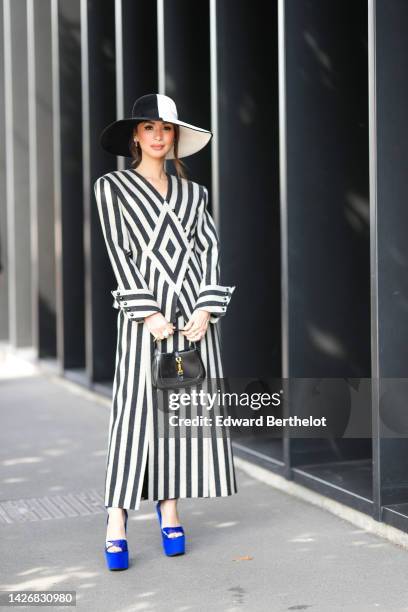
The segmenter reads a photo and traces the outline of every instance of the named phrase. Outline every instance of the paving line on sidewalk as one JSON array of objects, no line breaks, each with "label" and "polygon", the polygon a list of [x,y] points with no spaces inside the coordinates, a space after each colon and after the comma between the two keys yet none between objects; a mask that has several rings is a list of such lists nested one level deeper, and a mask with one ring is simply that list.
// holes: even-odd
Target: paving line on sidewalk
[{"label": "paving line on sidewalk", "polygon": [[70,493],[63,495],[55,495],[32,498],[23,498],[4,501],[0,502],[0,525],[8,525],[18,523],[22,523],[92,515],[103,513],[105,509],[103,497],[99,491],[93,489],[76,493]]}]

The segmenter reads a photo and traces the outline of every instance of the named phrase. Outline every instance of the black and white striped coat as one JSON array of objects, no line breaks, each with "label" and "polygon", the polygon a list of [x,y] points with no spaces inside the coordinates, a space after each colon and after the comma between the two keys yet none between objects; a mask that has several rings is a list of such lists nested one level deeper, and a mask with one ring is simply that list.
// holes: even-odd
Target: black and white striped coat
[{"label": "black and white striped coat", "polygon": [[[96,180],[94,190],[105,243],[118,286],[112,292],[117,312],[117,345],[105,480],[105,506],[139,509],[140,499],[156,500],[172,497],[210,497],[230,495],[237,492],[231,442],[227,427],[169,428],[168,416],[169,393],[156,390],[151,386],[151,361],[154,348],[153,338],[143,321],[146,316],[161,311],[167,319],[182,328],[196,308],[210,311],[210,324],[203,339],[198,343],[207,374],[203,387],[215,391],[214,383],[222,383],[223,374],[217,321],[225,315],[235,286],[220,286],[220,260],[219,241],[214,221],[208,210],[208,190],[196,182],[168,174],[168,191],[165,198],[136,169],[111,171]],[[158,343],[162,352],[188,347],[188,340],[177,330],[172,336]],[[210,415],[227,414],[222,406],[215,405]],[[179,416],[192,416],[192,409],[180,407]],[[203,405],[195,409],[197,414],[210,414]]]}]

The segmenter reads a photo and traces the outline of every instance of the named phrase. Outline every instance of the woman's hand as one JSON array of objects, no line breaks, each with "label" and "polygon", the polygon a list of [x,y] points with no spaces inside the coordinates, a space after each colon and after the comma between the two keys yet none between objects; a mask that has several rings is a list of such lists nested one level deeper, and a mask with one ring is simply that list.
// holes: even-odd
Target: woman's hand
[{"label": "woman's hand", "polygon": [[210,313],[205,310],[195,310],[192,315],[190,319],[184,327],[181,333],[186,336],[188,340],[193,341],[197,341],[201,340],[204,336],[207,330],[209,322],[210,317]]},{"label": "woman's hand", "polygon": [[146,324],[148,329],[155,339],[163,340],[163,339],[168,337],[174,333],[175,324],[169,323],[161,312],[157,312],[144,318]]}]

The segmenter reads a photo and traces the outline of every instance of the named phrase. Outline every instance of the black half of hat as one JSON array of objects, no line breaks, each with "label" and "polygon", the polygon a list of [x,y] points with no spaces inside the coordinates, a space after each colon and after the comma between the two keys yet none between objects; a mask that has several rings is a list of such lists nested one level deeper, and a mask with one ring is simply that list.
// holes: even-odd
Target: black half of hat
[{"label": "black half of hat", "polygon": [[128,157],[131,157],[130,146],[133,133],[133,129],[138,121],[142,121],[151,120],[151,118],[146,116],[141,116],[128,119],[124,119],[116,121],[110,124],[101,132],[99,140],[101,147],[110,153],[116,155]]},{"label": "black half of hat", "polygon": [[159,118],[158,98],[158,94],[145,94],[137,99],[133,104],[131,117],[145,116],[151,119]]}]

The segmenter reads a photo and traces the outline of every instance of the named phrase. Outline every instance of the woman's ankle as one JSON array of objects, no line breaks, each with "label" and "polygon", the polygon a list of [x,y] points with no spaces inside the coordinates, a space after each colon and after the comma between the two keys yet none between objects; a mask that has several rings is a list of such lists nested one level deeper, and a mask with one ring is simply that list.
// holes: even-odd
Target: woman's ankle
[{"label": "woman's ankle", "polygon": [[115,516],[113,515],[121,516],[125,517],[126,513],[125,509],[117,507],[114,507],[110,508],[110,506],[107,510],[110,516]]},{"label": "woman's ankle", "polygon": [[109,508],[108,511],[109,516],[108,525],[108,529],[110,524],[111,525],[115,523],[123,523],[123,526],[125,526],[126,516],[126,512],[124,509],[120,508]]}]

